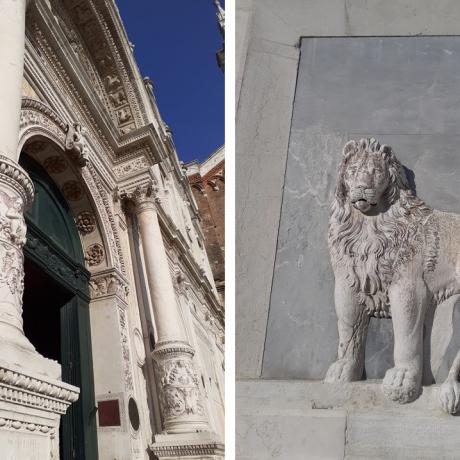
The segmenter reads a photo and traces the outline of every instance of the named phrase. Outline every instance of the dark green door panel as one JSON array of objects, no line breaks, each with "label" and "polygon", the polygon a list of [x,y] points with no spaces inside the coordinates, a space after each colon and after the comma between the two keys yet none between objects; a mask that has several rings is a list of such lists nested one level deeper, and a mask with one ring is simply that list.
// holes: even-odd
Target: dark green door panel
[{"label": "dark green door panel", "polygon": [[[50,316],[58,312],[58,329],[55,334],[60,336],[60,343],[54,347],[60,356],[63,381],[80,387],[80,396],[77,402],[72,404],[61,420],[61,460],[98,460],[96,417],[89,308],[89,282],[90,274],[85,267],[82,247],[72,215],[61,193],[41,166],[23,154],[21,158],[21,164],[30,174],[37,191],[32,209],[25,215],[28,227],[27,241],[24,251],[26,262],[24,317],[35,318],[27,313],[28,308],[48,309],[43,314]],[[39,297],[28,290],[35,287],[34,278],[55,287],[52,292],[41,292]],[[47,338],[42,336],[30,333],[38,343],[41,339],[41,349],[47,350]],[[25,330],[34,328],[34,324],[25,324]]]}]

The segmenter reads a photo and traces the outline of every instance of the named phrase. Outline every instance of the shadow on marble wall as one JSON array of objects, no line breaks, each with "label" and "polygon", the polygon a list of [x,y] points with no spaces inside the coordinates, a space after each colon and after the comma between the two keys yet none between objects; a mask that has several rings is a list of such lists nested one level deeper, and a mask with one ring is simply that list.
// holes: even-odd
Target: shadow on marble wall
[{"label": "shadow on marble wall", "polygon": [[[336,358],[337,334],[333,297],[334,280],[327,245],[327,230],[330,205],[334,191],[337,168],[343,146],[347,140],[370,136],[392,146],[397,156],[405,166],[409,180],[419,196],[436,209],[460,213],[460,110],[460,79],[460,37],[414,37],[368,38],[310,38],[302,40],[300,65],[294,107],[277,250],[263,363],[263,378],[322,379],[330,363]],[[426,325],[426,358],[432,360],[433,374],[424,376],[426,383],[442,378],[460,345],[460,302],[452,299],[436,311],[432,340],[430,323]],[[382,378],[386,370],[393,365],[393,336],[391,320],[372,319],[366,349],[366,378]]]}]

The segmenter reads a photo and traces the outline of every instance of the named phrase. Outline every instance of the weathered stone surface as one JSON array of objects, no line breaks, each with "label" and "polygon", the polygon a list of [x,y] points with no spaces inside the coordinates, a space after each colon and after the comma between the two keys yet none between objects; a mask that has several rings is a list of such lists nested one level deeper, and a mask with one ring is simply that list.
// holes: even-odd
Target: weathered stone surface
[{"label": "weathered stone surface", "polygon": [[[326,241],[327,224],[341,146],[350,138],[378,136],[380,142],[391,145],[406,168],[419,196],[435,208],[460,213],[457,191],[460,181],[458,151],[460,113],[455,108],[458,103],[456,74],[460,69],[460,39],[453,37],[415,37],[411,38],[324,38],[303,40],[290,142],[279,237],[263,367],[264,377],[301,378],[323,378],[327,365],[335,359],[337,342],[336,319],[333,304],[333,276],[330,266]],[[373,324],[370,329],[380,329],[380,335],[368,338],[366,372],[369,378],[381,378],[392,361],[392,334],[390,321],[381,321],[378,325]]]},{"label": "weathered stone surface", "polygon": [[237,460],[274,458],[291,459],[365,460],[374,459],[385,460],[406,459],[429,460],[437,459],[453,460],[458,458],[457,444],[460,433],[460,420],[443,413],[437,403],[439,386],[424,387],[421,397],[415,402],[405,405],[390,402],[383,395],[378,381],[343,384],[332,384],[308,381],[289,381],[254,380],[237,382]]}]

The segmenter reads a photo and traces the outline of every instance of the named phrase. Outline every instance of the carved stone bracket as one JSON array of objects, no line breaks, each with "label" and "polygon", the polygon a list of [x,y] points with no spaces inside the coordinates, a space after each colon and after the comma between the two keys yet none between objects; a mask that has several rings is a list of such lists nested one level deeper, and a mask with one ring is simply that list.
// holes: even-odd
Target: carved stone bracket
[{"label": "carved stone bracket", "polygon": [[66,128],[66,132],[65,147],[74,161],[81,167],[85,167],[88,162],[89,158],[89,149],[85,137],[86,130],[81,124],[76,122],[72,125],[68,124]]},{"label": "carved stone bracket", "polygon": [[161,409],[165,431],[169,433],[177,433],[190,431],[190,427],[205,430],[209,429],[207,423],[197,377],[192,359],[195,351],[185,342],[165,342],[157,345],[153,355],[157,370]]}]

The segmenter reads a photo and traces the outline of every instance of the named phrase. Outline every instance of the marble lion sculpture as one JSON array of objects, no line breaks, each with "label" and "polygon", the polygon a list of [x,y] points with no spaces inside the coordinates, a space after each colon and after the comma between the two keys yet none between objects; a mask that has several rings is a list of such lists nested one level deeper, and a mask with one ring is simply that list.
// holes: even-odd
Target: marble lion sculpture
[{"label": "marble lion sculpture", "polygon": [[[334,293],[339,335],[338,358],[328,369],[325,380],[329,382],[346,382],[359,380],[363,377],[365,343],[370,317],[392,318],[394,333],[394,367],[386,372],[383,382],[383,391],[388,398],[404,404],[418,398],[422,388],[423,346],[423,323],[427,309],[460,292],[460,215],[434,210],[424,203],[410,188],[405,171],[389,146],[379,144],[374,138],[348,142],[344,148],[329,225],[328,241],[335,278]],[[460,405],[460,386],[458,379],[460,368],[460,351],[455,358],[446,380],[441,386],[439,393],[441,407],[448,413],[456,413]]]}]

